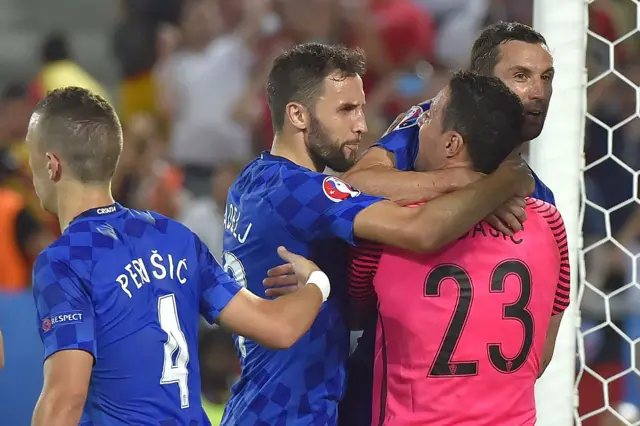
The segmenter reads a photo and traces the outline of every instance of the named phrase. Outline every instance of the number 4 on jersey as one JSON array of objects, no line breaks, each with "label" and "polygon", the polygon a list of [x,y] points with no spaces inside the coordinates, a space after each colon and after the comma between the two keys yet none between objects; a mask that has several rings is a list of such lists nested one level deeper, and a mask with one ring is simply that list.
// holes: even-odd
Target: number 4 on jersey
[{"label": "number 4 on jersey", "polygon": [[[158,314],[160,325],[163,331],[167,333],[167,340],[164,346],[164,359],[161,379],[159,383],[163,385],[174,384],[178,384],[180,395],[181,408],[189,408],[189,402],[188,371],[187,365],[189,361],[189,354],[187,342],[180,326],[175,296],[174,294],[164,295],[158,298]],[[177,351],[174,361],[174,355]]]}]

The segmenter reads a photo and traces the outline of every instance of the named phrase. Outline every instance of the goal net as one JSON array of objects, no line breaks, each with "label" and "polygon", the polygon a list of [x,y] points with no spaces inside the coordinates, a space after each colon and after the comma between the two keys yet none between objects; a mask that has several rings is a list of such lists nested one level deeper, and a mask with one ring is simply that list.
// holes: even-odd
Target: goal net
[{"label": "goal net", "polygon": [[579,273],[581,238],[581,187],[583,163],[584,118],[586,77],[585,62],[586,40],[586,16],[587,6],[584,0],[534,0],[534,27],[544,35],[554,57],[555,76],[553,85],[554,92],[544,129],[540,137],[530,144],[530,164],[543,181],[554,191],[557,205],[564,218],[568,239],[569,256],[572,269],[572,282],[571,305],[565,312],[557,341],[553,359],[543,376],[536,385],[536,402],[539,426],[568,426],[580,423],[577,407],[576,371],[583,371],[581,362],[576,363],[576,348],[582,348],[581,344],[576,345],[576,336],[579,325],[578,294],[580,280],[583,274]]},{"label": "goal net", "polygon": [[640,209],[638,205],[638,179],[640,167],[640,107],[638,86],[640,82],[640,13],[638,0],[534,0],[534,26],[546,37],[555,59],[556,75],[553,98],[543,135],[531,144],[531,165],[553,191],[566,224],[572,270],[572,307],[565,314],[552,363],[536,387],[539,426],[568,426],[572,424],[590,426],[640,425],[640,374],[636,368],[636,345],[640,339],[640,288],[637,283],[640,252]]}]

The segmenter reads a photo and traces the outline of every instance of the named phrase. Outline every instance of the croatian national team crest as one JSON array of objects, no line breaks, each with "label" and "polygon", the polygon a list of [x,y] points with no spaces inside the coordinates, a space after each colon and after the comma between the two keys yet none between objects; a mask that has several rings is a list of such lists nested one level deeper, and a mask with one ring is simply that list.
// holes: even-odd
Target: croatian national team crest
[{"label": "croatian national team crest", "polygon": [[324,194],[333,202],[339,202],[344,200],[350,198],[356,197],[360,195],[360,191],[354,188],[340,179],[332,176],[327,176],[323,181],[322,185]]},{"label": "croatian national team crest", "polygon": [[417,105],[412,107],[405,115],[401,122],[393,130],[398,130],[410,127],[417,124],[418,118],[422,115],[424,111],[421,105]]}]

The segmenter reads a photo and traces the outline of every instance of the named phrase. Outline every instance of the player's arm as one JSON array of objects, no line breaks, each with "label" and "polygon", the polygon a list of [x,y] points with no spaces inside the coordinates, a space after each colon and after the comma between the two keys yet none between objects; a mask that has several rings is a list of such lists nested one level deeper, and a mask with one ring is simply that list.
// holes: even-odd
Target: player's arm
[{"label": "player's arm", "polygon": [[90,353],[82,350],[63,350],[55,353],[46,359],[44,366],[44,383],[42,392],[38,401],[33,415],[32,426],[61,426],[76,425],[80,422],[87,395],[94,359]]},{"label": "player's arm", "polygon": [[457,191],[437,198],[417,208],[403,208],[390,201],[381,201],[370,205],[359,212],[355,217],[353,224],[353,232],[357,237],[417,252],[433,252],[458,238],[500,206],[513,197],[528,196],[533,190],[533,179],[527,166],[520,159],[509,158],[492,174]]},{"label": "player's arm", "polygon": [[38,316],[39,332],[44,345],[44,386],[33,415],[32,426],[63,426],[79,424],[87,394],[97,346],[95,338],[94,319],[95,315],[91,298],[84,283],[65,261],[60,261],[46,251],[38,256],[34,266],[34,294]]},{"label": "player's arm", "polygon": [[542,204],[539,213],[546,219],[557,245],[559,254],[559,273],[554,300],[552,315],[547,331],[540,368],[539,377],[543,374],[552,359],[555,347],[556,340],[565,309],[569,306],[570,300],[570,266],[568,254],[568,245],[567,236],[563,220],[558,210],[553,206],[545,203]]},{"label": "player's arm", "polygon": [[377,266],[383,250],[382,246],[378,244],[365,241],[361,241],[356,247],[350,247],[348,273],[349,315],[350,328],[353,330],[362,330],[367,321],[376,311],[377,297],[374,285],[374,278],[377,271]]},{"label": "player's arm", "polygon": [[210,323],[218,320],[227,328],[264,346],[276,349],[286,349],[293,345],[311,326],[330,291],[330,284],[328,279],[313,262],[289,252],[283,246],[278,249],[279,256],[288,263],[297,277],[298,291],[289,295],[273,300],[262,299],[242,287],[225,273],[210,254],[202,242],[201,255],[201,283],[203,287],[200,312]]},{"label": "player's arm", "polygon": [[402,171],[396,168],[396,154],[380,146],[374,146],[365,153],[351,169],[342,176],[345,181],[365,192],[378,195],[403,205],[429,200],[463,187],[479,179],[481,175],[469,169],[459,168],[429,172]]}]

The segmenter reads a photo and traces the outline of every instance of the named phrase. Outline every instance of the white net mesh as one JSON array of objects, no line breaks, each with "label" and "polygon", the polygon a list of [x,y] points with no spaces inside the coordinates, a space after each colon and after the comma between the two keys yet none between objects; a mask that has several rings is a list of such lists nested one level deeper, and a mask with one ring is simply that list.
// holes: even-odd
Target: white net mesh
[{"label": "white net mesh", "polygon": [[584,247],[580,257],[580,279],[579,296],[581,320],[578,342],[579,369],[576,382],[580,403],[576,415],[576,424],[588,426],[613,425],[640,425],[640,379],[636,365],[636,345],[640,339],[640,289],[637,278],[640,253],[640,210],[638,206],[638,178],[640,167],[640,109],[638,85],[640,81],[640,38],[637,0],[596,0],[589,2],[587,58],[588,76],[585,140],[585,164],[581,188],[582,199],[581,220]]}]

